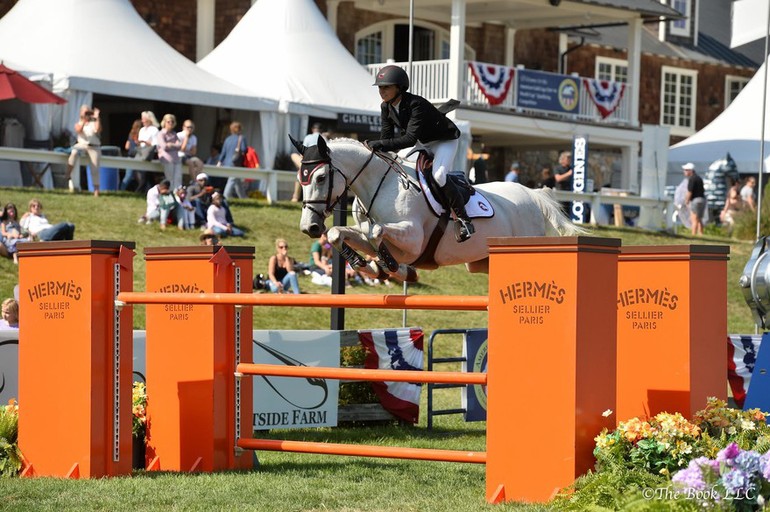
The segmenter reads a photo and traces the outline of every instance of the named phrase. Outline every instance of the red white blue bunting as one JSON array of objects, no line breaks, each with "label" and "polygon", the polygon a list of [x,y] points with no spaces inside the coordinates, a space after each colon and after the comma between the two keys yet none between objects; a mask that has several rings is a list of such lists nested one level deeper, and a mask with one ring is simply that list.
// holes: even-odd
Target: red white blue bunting
[{"label": "red white blue bunting", "polygon": [[469,65],[473,76],[480,89],[491,105],[496,105],[503,102],[511,86],[514,75],[514,69],[510,67],[471,61]]},{"label": "red white blue bunting", "polygon": [[618,82],[612,82],[604,80],[590,79],[583,78],[583,80],[591,98],[597,107],[603,119],[611,115],[618,107],[622,98],[626,88],[625,84]]}]

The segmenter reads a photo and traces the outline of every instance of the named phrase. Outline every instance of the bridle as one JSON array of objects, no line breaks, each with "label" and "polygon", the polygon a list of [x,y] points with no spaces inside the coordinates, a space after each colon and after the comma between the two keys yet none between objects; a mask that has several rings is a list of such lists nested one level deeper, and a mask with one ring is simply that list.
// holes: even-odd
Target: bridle
[{"label": "bridle", "polygon": [[[313,162],[308,162],[302,161],[303,165],[315,163],[318,164],[307,175],[308,184],[312,174],[324,165],[328,166],[329,170],[329,182],[327,190],[327,195],[325,199],[307,200],[303,200],[303,208],[307,208],[316,214],[326,218],[350,189],[353,184],[368,166],[374,156],[374,152],[372,151],[362,166],[348,183],[347,177],[332,163],[330,158]],[[334,177],[338,172],[345,180],[345,187],[342,193],[333,198],[332,197],[334,186]],[[324,207],[323,211],[318,211],[320,210],[312,205],[323,203]]]}]

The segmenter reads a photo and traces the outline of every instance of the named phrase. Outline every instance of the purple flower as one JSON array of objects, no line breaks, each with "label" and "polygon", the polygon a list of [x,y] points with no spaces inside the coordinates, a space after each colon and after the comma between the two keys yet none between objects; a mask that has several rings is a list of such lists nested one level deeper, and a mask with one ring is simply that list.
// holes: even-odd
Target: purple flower
[{"label": "purple flower", "polygon": [[760,472],[760,454],[752,450],[742,452],[736,457],[735,462],[737,467],[749,474],[752,474]]},{"label": "purple flower", "polygon": [[770,451],[761,456],[759,460],[760,468],[762,475],[765,480],[770,480]]},{"label": "purple flower", "polygon": [[752,481],[751,476],[741,469],[735,468],[730,470],[722,476],[722,481],[725,488],[728,492],[735,495],[740,494],[745,494],[749,489],[754,489],[755,485]]},{"label": "purple flower", "polygon": [[741,450],[735,442],[731,442],[727,447],[722,450],[718,452],[716,460],[719,462],[725,462],[729,466],[733,466],[733,461],[739,454]]},{"label": "purple flower", "polygon": [[683,487],[689,489],[703,490],[707,487],[703,477],[704,471],[713,471],[712,461],[705,457],[700,457],[695,459],[691,460],[687,468],[679,471],[672,477],[672,482],[679,484]]}]

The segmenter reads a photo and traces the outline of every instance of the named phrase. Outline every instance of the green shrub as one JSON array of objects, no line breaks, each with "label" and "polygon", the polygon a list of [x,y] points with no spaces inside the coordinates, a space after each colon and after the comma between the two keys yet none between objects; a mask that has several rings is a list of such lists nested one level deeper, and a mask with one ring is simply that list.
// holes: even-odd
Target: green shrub
[{"label": "green shrub", "polygon": [[8,405],[0,408],[0,476],[7,477],[17,475],[20,470],[22,465],[21,458],[21,454],[18,447],[18,407],[15,400],[11,400]]}]

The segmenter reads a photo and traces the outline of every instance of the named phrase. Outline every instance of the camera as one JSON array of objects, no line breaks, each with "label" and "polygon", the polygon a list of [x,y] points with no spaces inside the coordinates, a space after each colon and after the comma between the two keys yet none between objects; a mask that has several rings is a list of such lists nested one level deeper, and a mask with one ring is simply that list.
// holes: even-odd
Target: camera
[{"label": "camera", "polygon": [[253,282],[253,287],[254,291],[265,290],[269,291],[270,289],[268,282],[270,280],[263,274],[259,274],[254,277]]}]

